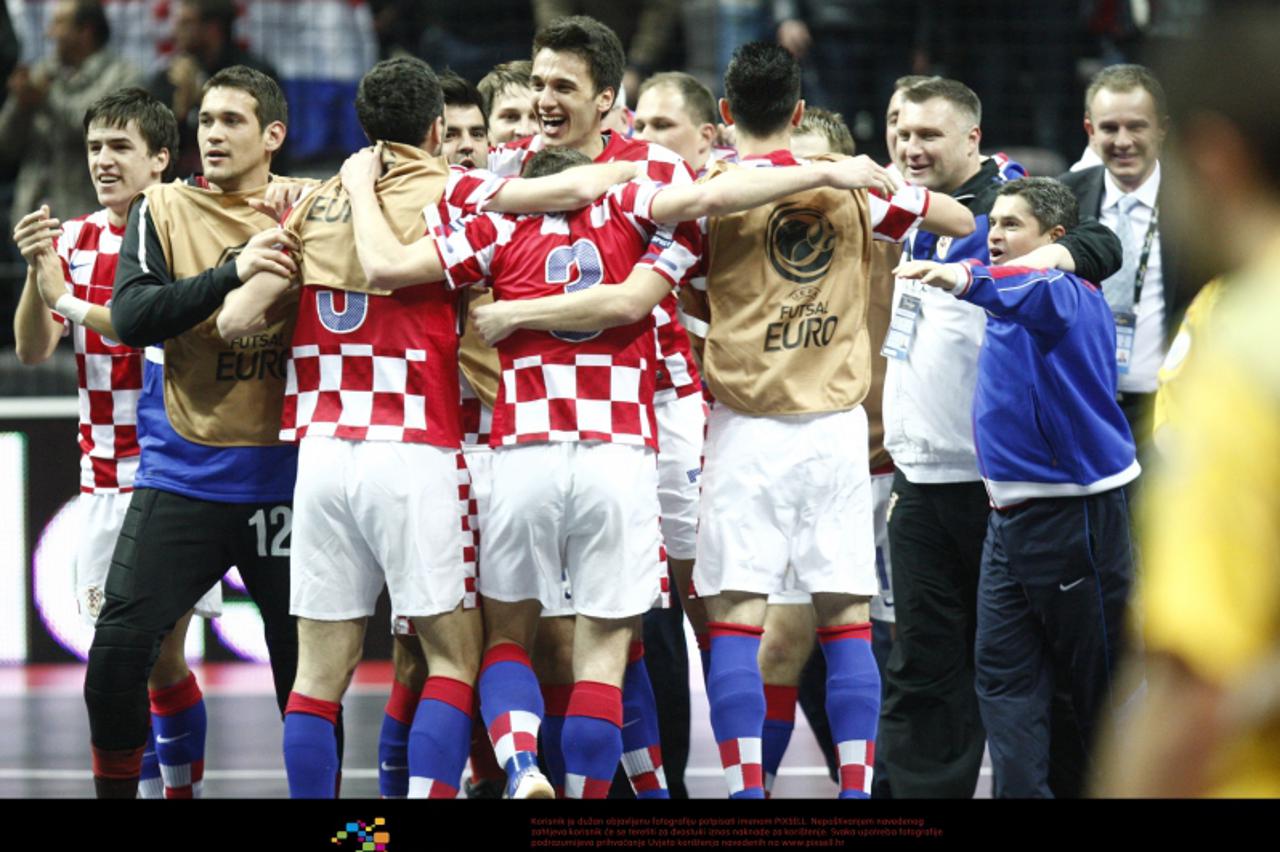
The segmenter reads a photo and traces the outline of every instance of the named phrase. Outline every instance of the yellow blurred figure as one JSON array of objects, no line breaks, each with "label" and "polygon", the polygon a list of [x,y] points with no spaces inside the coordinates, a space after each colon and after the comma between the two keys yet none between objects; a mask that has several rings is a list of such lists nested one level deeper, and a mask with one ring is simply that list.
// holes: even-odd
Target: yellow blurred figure
[{"label": "yellow blurred figure", "polygon": [[1145,696],[1120,712],[1100,749],[1094,793],[1105,796],[1182,796],[1280,797],[1280,79],[1273,73],[1274,45],[1280,42],[1280,20],[1269,14],[1215,18],[1196,39],[1167,53],[1165,65],[1176,157],[1167,209],[1176,230],[1183,259],[1203,281],[1218,273],[1222,281],[1197,299],[1164,370],[1156,415],[1159,456],[1141,505],[1140,573],[1132,621],[1143,654],[1130,662],[1129,679],[1145,676]]},{"label": "yellow blurred figure", "polygon": [[1153,409],[1153,438],[1157,449],[1162,451],[1161,441],[1169,441],[1161,435],[1167,433],[1161,428],[1171,421],[1177,422],[1183,405],[1180,395],[1183,383],[1180,379],[1194,347],[1208,330],[1209,319],[1222,291],[1222,279],[1215,279],[1202,288],[1188,307],[1178,332],[1158,373],[1158,386]]},{"label": "yellow blurred figure", "polygon": [[1181,666],[1180,677],[1198,680],[1217,694],[1212,713],[1217,724],[1205,729],[1194,751],[1181,756],[1200,777],[1193,794],[1280,797],[1280,712],[1272,712],[1270,725],[1250,707],[1280,636],[1280,333],[1280,241],[1268,258],[1230,279],[1225,295],[1217,287],[1195,303],[1212,315],[1192,317],[1195,345],[1157,404],[1157,434],[1163,462],[1146,497],[1144,524],[1147,533],[1139,595],[1140,628],[1154,684],[1163,676],[1159,666]]}]

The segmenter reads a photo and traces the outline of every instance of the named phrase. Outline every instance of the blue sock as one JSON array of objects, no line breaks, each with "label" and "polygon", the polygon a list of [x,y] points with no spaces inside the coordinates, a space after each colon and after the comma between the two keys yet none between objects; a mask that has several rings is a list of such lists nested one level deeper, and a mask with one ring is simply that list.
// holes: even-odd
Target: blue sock
[{"label": "blue sock", "polygon": [[828,671],[826,707],[840,763],[840,798],[869,798],[874,764],[874,745],[880,707],[881,683],[871,646],[871,623],[859,623],[818,629],[819,640],[826,658]]},{"label": "blue sock", "polygon": [[195,798],[201,796],[204,767],[204,751],[207,726],[206,708],[194,673],[190,673],[185,679],[169,687],[149,692],[157,759],[164,784],[165,798]]},{"label": "blue sock", "polygon": [[468,756],[472,723],[470,714],[475,700],[473,687],[458,680],[442,677],[428,677],[410,734],[409,757],[410,765],[409,798],[457,798],[459,784]]},{"label": "blue sock", "polygon": [[607,797],[622,751],[622,692],[612,685],[590,681],[579,681],[574,686],[565,720],[562,743],[565,762],[565,796],[572,799],[602,799]]},{"label": "blue sock", "polygon": [[515,643],[503,643],[488,650],[484,657],[478,682],[482,715],[488,730],[498,764],[507,772],[509,782],[519,769],[537,761],[537,741],[544,711],[542,695],[526,651]]},{"label": "blue sock", "polygon": [[710,674],[710,663],[711,659],[710,650],[711,645],[709,632],[695,633],[696,643],[699,651],[699,655],[702,666],[703,677],[705,686]]},{"label": "blue sock", "polygon": [[408,757],[410,732],[418,704],[418,696],[410,689],[398,681],[393,681],[392,691],[387,703],[379,738],[378,757],[378,773],[380,794],[382,798],[406,798],[409,788],[409,762]]},{"label": "blue sock", "polygon": [[637,799],[670,799],[663,771],[656,702],[644,657],[643,642],[632,642],[622,689],[623,712],[622,745],[622,761]]},{"label": "blue sock", "polygon": [[545,708],[540,734],[540,754],[549,779],[558,798],[564,798],[565,772],[565,763],[562,745],[562,737],[567,711],[573,688],[572,684],[543,684],[541,690]]},{"label": "blue sock", "polygon": [[766,796],[770,795],[774,781],[793,732],[798,691],[798,687],[766,684],[763,686],[766,708],[766,713],[763,725],[762,750],[762,766]]},{"label": "blue sock", "polygon": [[139,798],[146,799],[164,799],[164,788],[155,749],[154,726],[148,732],[148,739],[143,754],[141,770],[139,781]]},{"label": "blue sock", "polygon": [[713,731],[719,750],[731,798],[764,798],[761,742],[765,713],[763,686],[757,660],[763,628],[729,623],[710,623],[711,662],[707,685]]},{"label": "blue sock", "polygon": [[283,751],[291,798],[335,798],[338,768],[336,726],[339,704],[312,698],[292,691],[285,710]]}]

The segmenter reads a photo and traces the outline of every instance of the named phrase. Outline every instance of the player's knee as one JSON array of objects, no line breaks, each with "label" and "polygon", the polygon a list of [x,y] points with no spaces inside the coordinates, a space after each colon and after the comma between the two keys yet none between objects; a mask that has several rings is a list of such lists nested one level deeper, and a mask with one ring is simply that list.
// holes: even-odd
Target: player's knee
[{"label": "player's knee", "polygon": [[813,602],[818,621],[822,625],[839,625],[868,622],[870,618],[870,597],[842,594],[816,593],[813,597]]},{"label": "player's knee", "polygon": [[338,702],[346,691],[358,663],[358,656],[353,659],[341,653],[328,653],[322,648],[309,648],[304,645],[298,661],[294,691],[316,698]]},{"label": "player's knee", "polygon": [[110,625],[98,625],[89,653],[85,688],[108,693],[134,689],[145,684],[156,655],[160,637],[150,632]]},{"label": "player's knee", "polygon": [[145,739],[149,708],[145,684],[159,638],[147,632],[117,627],[105,626],[97,629],[89,654],[84,690],[84,696],[89,715],[92,742],[96,747],[108,749],[137,748]]},{"label": "player's knee", "polygon": [[534,667],[540,681],[548,683],[572,683],[574,679],[573,659],[574,655],[573,619],[544,619],[538,630],[533,657]]},{"label": "player's knee", "polygon": [[812,645],[812,636],[787,636],[771,642],[770,633],[766,630],[760,649],[758,659],[762,677],[766,683],[794,685],[798,684],[801,672],[808,658]]},{"label": "player's knee", "polygon": [[395,680],[416,692],[420,692],[428,674],[427,662],[417,636],[397,636],[394,641],[392,657]]}]

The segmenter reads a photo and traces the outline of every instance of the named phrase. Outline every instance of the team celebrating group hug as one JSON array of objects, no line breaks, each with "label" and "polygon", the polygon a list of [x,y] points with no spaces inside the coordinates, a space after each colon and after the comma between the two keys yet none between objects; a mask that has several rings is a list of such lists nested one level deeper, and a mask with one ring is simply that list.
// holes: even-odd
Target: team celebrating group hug
[{"label": "team celebrating group hug", "polygon": [[[536,33],[531,57],[500,65],[476,85],[407,57],[381,61],[361,80],[354,109],[370,144],[325,182],[270,173],[289,126],[285,97],[271,77],[239,65],[209,78],[198,107],[201,175],[172,180],[179,130],[170,109],[140,89],[120,89],[91,105],[83,124],[99,212],[34,210],[13,231],[30,269],[14,323],[20,351],[37,361],[71,333],[79,372],[82,518],[76,582],[82,613],[97,624],[84,683],[99,797],[199,797],[204,773],[205,705],[182,653],[190,613],[218,614],[220,578],[234,565],[262,614],[280,712],[290,795],[333,798],[340,790],[344,733],[341,706],[384,584],[391,598],[395,680],[378,743],[382,795],[451,799],[491,778],[508,798],[604,798],[621,764],[638,798],[668,798],[653,685],[668,672],[646,667],[640,618],[677,595],[699,643],[713,732],[730,798],[766,798],[792,732],[800,672],[816,642],[826,662],[825,706],[841,798],[973,795],[986,745],[998,796],[1078,795],[1101,719],[1122,700],[1114,675],[1133,575],[1129,499],[1149,445],[1147,412],[1178,305],[1157,229],[1164,90],[1143,66],[1108,67],[1089,86],[1085,123],[1095,164],[1057,181],[980,150],[981,103],[959,80],[903,77],[888,104],[889,165],[855,154],[841,117],[804,103],[798,62],[780,45],[745,43],[733,54],[720,103],[689,74],[662,72],[641,85],[632,115],[621,101],[625,57],[617,35],[592,17],[561,17]],[[872,623],[897,618],[885,667],[872,654]]]}]

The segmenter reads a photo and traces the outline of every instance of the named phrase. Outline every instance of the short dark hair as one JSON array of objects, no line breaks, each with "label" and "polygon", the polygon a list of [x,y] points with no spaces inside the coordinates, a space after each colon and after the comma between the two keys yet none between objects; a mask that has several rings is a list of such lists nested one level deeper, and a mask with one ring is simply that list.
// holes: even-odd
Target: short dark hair
[{"label": "short dark hair", "polygon": [[596,19],[583,15],[559,17],[538,31],[533,40],[532,51],[534,56],[544,49],[575,54],[584,60],[588,67],[597,94],[607,88],[612,88],[616,97],[620,89],[625,68],[625,55],[620,39],[613,30]]},{"label": "short dark hair", "polygon": [[1058,180],[1046,177],[1026,177],[1003,184],[998,192],[998,196],[1020,196],[1026,201],[1043,232],[1060,225],[1069,231],[1078,224],[1078,203],[1072,191]]},{"label": "short dark hair", "polygon": [[903,90],[903,99],[912,103],[921,104],[936,98],[946,100],[971,119],[974,125],[980,126],[982,115],[981,101],[973,90],[959,81],[947,78],[934,77],[926,79]]},{"label": "short dark hair", "polygon": [[356,113],[364,131],[371,141],[382,140],[416,146],[420,146],[432,125],[443,114],[443,96],[438,78],[427,62],[411,57],[398,57],[381,61],[368,71],[360,81],[355,102]]},{"label": "short dark hair", "polygon": [[736,49],[724,75],[724,91],[735,123],[752,136],[765,136],[781,130],[790,119],[801,96],[801,68],[795,58],[780,45],[762,42],[752,42],[741,45]]},{"label": "short dark hair", "polygon": [[181,0],[182,4],[195,7],[201,22],[217,24],[226,39],[231,40],[234,22],[240,13],[235,0]]},{"label": "short dark hair", "polygon": [[126,87],[112,92],[94,101],[87,109],[84,118],[84,129],[87,134],[91,124],[97,122],[110,127],[125,129],[130,121],[134,121],[147,147],[148,154],[154,155],[163,149],[168,149],[171,169],[176,166],[179,150],[179,128],[171,109],[164,103],[140,87]]},{"label": "short dark hair", "polygon": [[795,133],[800,134],[816,134],[826,137],[832,152],[853,156],[856,150],[854,139],[841,114],[818,107],[806,107],[800,124]]},{"label": "short dark hair", "polygon": [[72,21],[75,26],[87,28],[92,32],[96,46],[100,48],[110,40],[111,28],[102,3],[98,0],[76,0],[73,11]]},{"label": "short dark hair", "polygon": [[525,178],[535,178],[555,174],[570,168],[591,164],[592,160],[581,152],[574,149],[561,146],[548,146],[537,152],[528,162],[525,166],[522,173]]},{"label": "short dark hair", "polygon": [[1085,116],[1089,117],[1093,99],[1103,88],[1117,92],[1126,92],[1141,88],[1148,92],[1152,98],[1155,106],[1157,120],[1163,123],[1168,111],[1168,102],[1164,88],[1151,70],[1141,65],[1133,64],[1119,64],[1106,67],[1097,73],[1090,82],[1085,95]]},{"label": "short dark hair", "polygon": [[532,63],[528,60],[517,60],[496,65],[479,82],[476,87],[482,102],[481,106],[487,121],[493,108],[493,102],[509,88],[531,88],[530,78]]},{"label": "short dark hair", "polygon": [[202,97],[215,87],[239,89],[256,99],[255,112],[261,129],[277,121],[287,126],[288,120],[287,105],[282,91],[278,83],[268,75],[258,70],[242,65],[234,65],[216,72],[205,84],[202,90]]},{"label": "short dark hair", "polygon": [[683,99],[686,111],[695,124],[717,124],[719,117],[714,97],[709,89],[695,77],[685,72],[672,71],[655,74],[644,81],[636,94],[636,104],[647,90],[660,86],[668,86],[678,91]]},{"label": "short dark hair", "polygon": [[480,96],[475,86],[452,70],[446,69],[437,74],[438,83],[442,93],[444,107],[460,107],[473,106],[480,110],[487,126],[487,115]]}]

